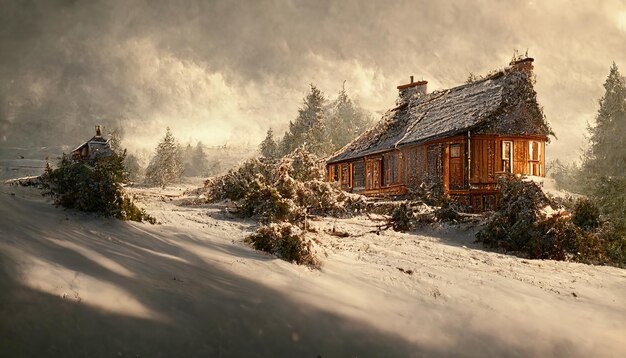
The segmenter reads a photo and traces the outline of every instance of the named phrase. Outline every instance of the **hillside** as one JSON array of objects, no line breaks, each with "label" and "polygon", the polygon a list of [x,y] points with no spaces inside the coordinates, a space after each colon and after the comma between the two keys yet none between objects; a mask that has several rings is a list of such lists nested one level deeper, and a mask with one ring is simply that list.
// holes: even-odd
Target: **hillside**
[{"label": "hillside", "polygon": [[[326,219],[313,223],[319,231],[317,251],[322,260],[322,269],[317,271],[285,262],[246,247],[242,240],[255,223],[235,219],[220,206],[181,206],[183,187],[167,190],[133,189],[141,205],[161,221],[161,225],[129,223],[54,208],[33,189],[2,185],[0,198],[2,278],[0,302],[2,356],[247,356],[495,356],[622,356],[626,351],[624,340],[626,333],[626,271],[615,268],[549,261],[531,261],[482,250],[472,244],[472,228],[440,227],[408,235],[386,231],[380,236],[370,232],[375,222],[364,217],[347,220]],[[354,234],[343,239],[323,233],[331,227]]]}]

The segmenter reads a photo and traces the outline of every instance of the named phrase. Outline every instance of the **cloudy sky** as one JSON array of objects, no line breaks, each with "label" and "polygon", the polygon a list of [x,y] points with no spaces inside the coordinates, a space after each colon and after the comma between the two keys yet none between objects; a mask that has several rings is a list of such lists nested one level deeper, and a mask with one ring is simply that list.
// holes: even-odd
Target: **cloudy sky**
[{"label": "cloudy sky", "polygon": [[169,125],[179,139],[214,145],[227,143],[256,145],[270,126],[281,133],[295,116],[310,83],[315,83],[329,97],[334,97],[345,79],[347,91],[364,107],[378,116],[392,106],[397,94],[396,85],[406,83],[411,74],[429,81],[429,91],[463,84],[470,72],[482,74],[507,65],[515,48],[535,58],[536,88],[539,100],[558,137],[548,148],[550,158],[577,159],[587,123],[593,121],[611,63],[615,61],[626,75],[626,0],[588,1],[517,1],[481,0],[477,1],[277,0],[223,1],[38,1],[0,0],[0,146],[76,144],[92,134],[94,124],[101,123],[110,128],[124,126],[125,145],[131,148],[153,147]]}]

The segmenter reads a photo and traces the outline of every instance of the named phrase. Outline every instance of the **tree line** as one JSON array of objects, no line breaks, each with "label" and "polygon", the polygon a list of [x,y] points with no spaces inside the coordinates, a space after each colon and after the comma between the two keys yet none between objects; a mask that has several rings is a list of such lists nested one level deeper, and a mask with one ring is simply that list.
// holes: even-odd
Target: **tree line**
[{"label": "tree line", "polygon": [[611,226],[612,234],[620,238],[620,245],[614,249],[622,252],[626,258],[626,139],[626,84],[626,80],[620,73],[617,65],[614,62],[610,68],[609,74],[604,84],[605,93],[599,101],[599,106],[594,125],[589,125],[587,134],[589,145],[583,152],[580,162],[566,163],[557,160],[552,163],[551,176],[555,178],[558,186],[562,189],[587,196],[600,213],[602,218]]},{"label": "tree line", "polygon": [[321,157],[329,155],[346,145],[370,126],[372,122],[372,115],[361,107],[350,98],[344,87],[339,92],[336,98],[331,100],[327,99],[323,92],[311,83],[309,93],[304,97],[295,119],[289,122],[288,128],[280,138],[276,138],[273,129],[269,128],[265,138],[259,147],[261,154],[268,158],[280,158],[292,152],[297,148],[302,148]]},{"label": "tree line", "polygon": [[[260,154],[267,158],[281,158],[299,148],[321,157],[327,156],[345,145],[367,129],[372,123],[372,115],[361,107],[350,98],[346,90],[342,88],[334,99],[327,99],[323,92],[311,83],[309,92],[303,99],[296,118],[289,122],[288,128],[281,138],[276,138],[272,128],[268,129],[266,137],[259,145]],[[146,168],[142,170],[137,157],[131,154],[125,156],[124,164],[132,181],[143,181],[146,185],[162,186],[179,181],[183,176],[208,176],[217,174],[223,169],[219,160],[209,160],[205,147],[200,141],[193,147],[190,143],[185,147],[181,146],[168,126],[164,136],[157,145]],[[117,129],[110,133],[110,143],[113,150],[118,153],[122,153],[121,136]]]}]

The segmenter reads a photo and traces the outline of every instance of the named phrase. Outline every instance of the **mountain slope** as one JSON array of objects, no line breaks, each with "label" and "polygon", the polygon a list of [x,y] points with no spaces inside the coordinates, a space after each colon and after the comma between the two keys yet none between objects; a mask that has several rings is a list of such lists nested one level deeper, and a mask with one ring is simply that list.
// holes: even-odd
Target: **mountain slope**
[{"label": "mountain slope", "polygon": [[[0,286],[0,356],[273,356],[493,356],[623,356],[626,352],[626,306],[626,271],[610,267],[598,267],[562,262],[525,260],[482,250],[471,243],[471,233],[457,228],[444,228],[411,234],[385,232],[379,236],[369,232],[375,223],[365,218],[345,220],[326,219],[312,223],[318,231],[316,248],[323,265],[320,272],[293,265],[251,249],[241,242],[255,223],[235,219],[216,206],[180,206],[183,191],[177,188],[165,190],[132,189],[140,203],[163,223],[156,225],[122,222],[55,208],[32,189],[0,185]],[[343,239],[324,233],[333,227],[353,234]]]}]

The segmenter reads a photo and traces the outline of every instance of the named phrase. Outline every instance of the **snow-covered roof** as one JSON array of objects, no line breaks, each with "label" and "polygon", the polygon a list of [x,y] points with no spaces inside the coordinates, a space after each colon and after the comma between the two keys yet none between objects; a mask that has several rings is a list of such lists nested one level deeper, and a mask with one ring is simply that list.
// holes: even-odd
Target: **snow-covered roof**
[{"label": "snow-covered roof", "polygon": [[406,145],[419,143],[463,133],[469,130],[481,130],[486,133],[504,134],[508,133],[541,135],[546,136],[551,132],[536,101],[529,72],[515,70],[511,67],[497,72],[485,78],[463,85],[425,95],[414,95],[407,99],[401,100],[401,104],[385,113],[380,121],[367,131],[333,155],[327,162],[331,163],[353,159],[386,151]]},{"label": "snow-covered roof", "polygon": [[71,151],[73,152],[79,150],[88,145],[97,145],[95,146],[103,145],[107,145],[108,147],[108,141],[104,138],[101,136],[95,136],[83,143]]},{"label": "snow-covered roof", "polygon": [[85,147],[88,147],[88,159],[91,160],[95,159],[97,157],[108,157],[113,155],[113,151],[108,140],[107,140],[101,136],[96,135],[89,140],[80,145],[71,152],[76,152],[81,150]]}]

